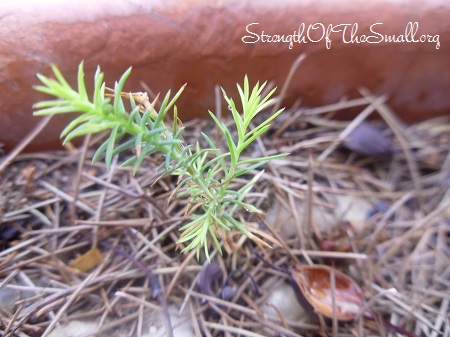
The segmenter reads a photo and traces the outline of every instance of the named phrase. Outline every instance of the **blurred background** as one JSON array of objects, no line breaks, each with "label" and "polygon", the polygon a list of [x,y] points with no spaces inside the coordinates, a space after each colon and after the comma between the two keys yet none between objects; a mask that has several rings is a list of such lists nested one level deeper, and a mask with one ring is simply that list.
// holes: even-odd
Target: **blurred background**
[{"label": "blurred background", "polygon": [[[32,105],[46,97],[32,89],[37,83],[36,72],[51,75],[50,64],[56,64],[74,87],[78,64],[84,59],[87,83],[92,83],[96,66],[101,66],[110,87],[130,65],[134,68],[126,89],[130,91],[144,91],[148,87],[155,93],[176,90],[185,83],[189,84],[178,103],[180,118],[184,120],[199,116],[206,116],[208,109],[215,110],[214,86],[221,85],[231,95],[246,73],[252,82],[269,80],[279,87],[283,85],[290,69],[300,54],[306,53],[307,57],[292,79],[283,103],[288,106],[297,101],[306,106],[316,106],[337,102],[342,99],[359,97],[358,87],[367,87],[373,94],[389,96],[388,104],[407,123],[450,113],[450,3],[443,1],[354,0],[345,2],[335,1],[278,0],[266,2],[226,0],[219,1],[193,0],[184,1],[130,0],[68,1],[64,0],[38,1],[19,0],[12,3],[1,3],[0,9],[0,142],[7,153],[38,123],[38,118],[32,117]],[[68,119],[56,117],[27,150],[42,150],[60,147],[59,133]],[[349,119],[360,111],[342,111],[340,118]]]}]

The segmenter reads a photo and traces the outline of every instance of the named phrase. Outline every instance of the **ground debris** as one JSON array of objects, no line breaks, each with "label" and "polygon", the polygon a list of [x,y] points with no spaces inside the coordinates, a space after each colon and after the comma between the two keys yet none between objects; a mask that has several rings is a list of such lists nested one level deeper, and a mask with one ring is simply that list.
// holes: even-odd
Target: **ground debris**
[{"label": "ground debris", "polygon": [[[397,326],[413,336],[444,336],[450,325],[448,316],[450,264],[449,238],[450,226],[450,118],[440,118],[408,126],[398,121],[384,104],[365,91],[366,102],[360,108],[371,105],[380,118],[383,137],[388,137],[382,148],[389,156],[345,150],[346,138],[358,124],[326,119],[325,114],[355,105],[350,101],[319,109],[293,108],[285,113],[286,120],[273,126],[273,131],[252,149],[255,154],[289,152],[291,156],[271,162],[248,198],[271,215],[265,218],[249,213],[240,215],[282,244],[264,252],[265,258],[273,265],[287,269],[299,262],[333,265],[352,277],[365,292],[366,310],[353,322],[333,327],[299,314],[294,320],[268,301],[276,290],[289,286],[286,276],[262,262],[255,253],[260,250],[250,241],[238,236],[230,243],[232,253],[221,256],[215,252],[210,256],[223,272],[222,282],[234,288],[232,301],[201,293],[198,284],[199,273],[207,260],[196,261],[193,254],[182,255],[175,249],[185,206],[185,200],[166,201],[177,181],[169,177],[159,181],[151,188],[158,176],[156,169],[162,160],[156,156],[147,159],[137,174],[115,165],[109,172],[101,161],[91,165],[91,159],[101,139],[93,138],[78,150],[28,154],[20,153],[7,165],[0,178],[0,236],[2,240],[0,256],[0,330],[4,335],[55,336],[67,326],[87,322],[88,328],[78,332],[83,336],[144,336],[167,329],[155,325],[155,317],[165,317],[192,332],[191,336],[226,336],[251,332],[256,336],[312,336],[317,333],[329,334],[335,329],[336,336],[361,335],[381,335]],[[185,122],[187,141],[196,140],[200,131],[214,128],[208,121]],[[73,263],[91,249],[101,254],[89,268],[73,268]],[[232,270],[242,270],[242,276],[225,281]],[[251,282],[259,285],[259,297],[252,290]],[[277,214],[269,212],[275,204]]]}]

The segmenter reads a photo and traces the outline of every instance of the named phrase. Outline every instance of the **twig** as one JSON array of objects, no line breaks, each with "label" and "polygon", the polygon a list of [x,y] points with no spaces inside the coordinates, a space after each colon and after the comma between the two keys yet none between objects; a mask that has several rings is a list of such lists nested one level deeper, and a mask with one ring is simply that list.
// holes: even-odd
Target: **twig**
[{"label": "twig", "polygon": [[382,96],[372,101],[369,101],[370,105],[365,108],[357,117],[352,120],[344,130],[340,133],[338,137],[317,159],[319,162],[325,160],[337,147],[354,129],[356,127],[367,118],[368,118],[373,111],[375,111],[378,104],[384,103],[387,99],[387,96]]},{"label": "twig", "polygon": [[2,173],[7,166],[11,163],[18,154],[40,134],[44,128],[45,128],[52,118],[52,116],[46,116],[40,120],[38,124],[34,127],[32,131],[26,135],[24,139],[21,140],[19,144],[17,144],[15,148],[6,156],[0,164],[0,173]]},{"label": "twig", "polygon": [[297,57],[291,67],[285,81],[284,82],[278,97],[276,103],[272,109],[272,114],[279,110],[281,106],[283,100],[289,87],[293,77],[298,68],[307,56],[307,53],[303,53]]}]

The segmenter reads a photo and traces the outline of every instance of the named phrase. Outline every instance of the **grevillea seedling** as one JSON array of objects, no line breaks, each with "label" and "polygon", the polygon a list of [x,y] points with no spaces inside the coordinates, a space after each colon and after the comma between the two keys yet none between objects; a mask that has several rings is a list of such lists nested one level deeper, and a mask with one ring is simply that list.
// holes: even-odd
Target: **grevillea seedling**
[{"label": "grevillea seedling", "polygon": [[[186,144],[182,137],[183,127],[178,118],[175,103],[183,91],[184,85],[172,98],[169,90],[163,99],[158,110],[156,108],[158,97],[151,103],[146,93],[127,93],[122,90],[131,71],[130,67],[112,89],[107,88],[103,80],[104,76],[98,67],[95,74],[93,95],[90,99],[85,86],[83,66],[82,62],[78,69],[78,85],[75,90],[69,85],[57,67],[53,65],[54,79],[37,74],[43,85],[37,86],[37,90],[57,98],[40,102],[34,105],[36,116],[70,113],[80,113],[63,131],[61,135],[65,143],[79,136],[107,131],[109,135],[93,156],[94,162],[104,155],[106,164],[110,168],[114,156],[131,149],[133,154],[122,163],[123,166],[132,165],[136,173],[146,157],[158,152],[163,154],[165,159],[158,169],[162,177],[169,175],[179,176],[178,183],[171,196],[184,197],[188,200],[185,213],[190,222],[180,228],[181,234],[178,243],[184,245],[184,252],[196,249],[198,257],[202,247],[209,260],[209,238],[222,253],[220,238],[224,243],[230,235],[230,229],[236,229],[260,245],[268,244],[252,233],[252,228],[236,219],[238,211],[241,207],[250,212],[261,213],[259,209],[244,200],[262,172],[257,173],[248,183],[236,190],[230,188],[230,184],[237,178],[267,163],[269,160],[282,157],[287,154],[253,158],[242,158],[242,153],[269,128],[270,124],[284,109],[279,110],[258,125],[254,118],[262,111],[274,103],[272,96],[275,89],[264,96],[262,92],[265,86],[257,84],[251,90],[247,76],[242,87],[238,85],[242,109],[239,113],[234,101],[222,90],[224,98],[230,109],[235,125],[235,134],[210,111],[210,115],[226,139],[227,151],[223,153],[205,133],[201,135],[208,147],[203,149],[200,144]],[[173,122],[169,124],[167,115],[173,109]],[[129,100],[131,108],[127,110],[124,99]]]}]

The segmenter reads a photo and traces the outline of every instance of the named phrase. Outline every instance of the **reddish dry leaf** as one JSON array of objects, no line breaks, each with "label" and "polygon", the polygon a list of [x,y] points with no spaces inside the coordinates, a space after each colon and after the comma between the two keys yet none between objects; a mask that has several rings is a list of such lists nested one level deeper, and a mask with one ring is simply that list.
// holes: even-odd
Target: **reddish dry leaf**
[{"label": "reddish dry leaf", "polygon": [[21,173],[24,178],[25,178],[26,184],[26,190],[25,188],[26,193],[30,193],[33,190],[34,186],[34,178],[36,171],[36,167],[32,165],[28,165],[28,166],[23,169],[22,169]]},{"label": "reddish dry leaf", "polygon": [[[351,321],[360,314],[364,302],[363,293],[361,289],[354,280],[336,269],[323,265],[309,265],[307,266],[299,266],[291,270],[291,277],[296,295],[300,303],[309,311],[313,314],[320,314],[329,319],[333,319],[333,295],[335,299],[336,317],[338,321]],[[334,273],[335,287],[334,292],[332,285],[331,278]]]}]

